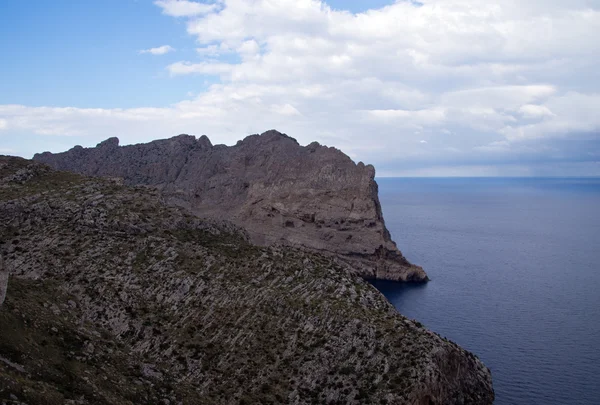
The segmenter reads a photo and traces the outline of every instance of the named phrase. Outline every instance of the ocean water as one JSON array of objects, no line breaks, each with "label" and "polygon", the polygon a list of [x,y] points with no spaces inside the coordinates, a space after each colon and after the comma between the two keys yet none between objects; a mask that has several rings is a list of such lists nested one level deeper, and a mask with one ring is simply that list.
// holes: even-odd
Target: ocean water
[{"label": "ocean water", "polygon": [[405,315],[418,320],[431,329],[478,355],[492,371],[497,404],[600,405],[600,179],[415,179],[377,179],[386,224],[399,247],[409,260],[424,267],[433,281],[425,285],[407,286],[391,282],[375,282],[376,287]]}]

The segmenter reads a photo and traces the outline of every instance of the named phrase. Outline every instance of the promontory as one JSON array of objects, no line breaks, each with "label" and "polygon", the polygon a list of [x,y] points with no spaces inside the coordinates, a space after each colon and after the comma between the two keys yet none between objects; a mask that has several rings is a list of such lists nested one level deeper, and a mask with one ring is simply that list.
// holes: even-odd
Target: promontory
[{"label": "promontory", "polygon": [[122,178],[127,185],[146,185],[155,187],[170,204],[179,205],[202,217],[228,220],[245,229],[252,243],[263,246],[283,244],[330,256],[339,264],[365,277],[410,282],[421,282],[429,280],[423,269],[408,262],[392,240],[383,218],[373,166],[354,162],[339,150],[314,143],[302,147],[295,139],[274,130],[258,135],[251,135],[233,146],[213,145],[206,136],[197,137],[184,135],[143,144],[120,146],[118,138],[110,138],[93,148],[76,147],[64,153],[53,154],[48,152],[35,155],[33,159],[57,169],[93,176]]},{"label": "promontory", "polygon": [[[37,405],[228,404],[492,404],[494,397],[490,372],[476,356],[400,314],[375,288],[334,257],[331,248],[351,256],[359,246],[341,236],[367,231],[364,241],[396,252],[383,226],[379,206],[363,195],[375,196],[372,168],[351,163],[337,151],[313,146],[301,149],[291,140],[274,133],[250,138],[231,150],[217,146],[205,159],[195,159],[206,141],[183,137],[139,147],[118,149],[114,140],[91,150],[71,150],[73,167],[84,164],[93,175],[122,176],[129,183],[152,184],[159,187],[123,185],[120,179],[83,176],[19,158],[0,156],[0,242],[2,289],[7,295],[0,307],[0,403]],[[235,210],[240,225],[258,223],[262,228],[246,230],[226,220],[197,217],[188,207],[225,213],[215,205],[220,201]],[[308,167],[306,177],[290,184],[286,174],[301,170],[297,161],[275,166],[270,148],[296,153]],[[251,242],[280,225],[279,235],[290,243],[258,245]],[[322,231],[334,234],[305,249],[306,237],[293,231],[304,227],[317,236]],[[385,253],[367,252],[357,260],[373,261],[375,272],[386,261]],[[331,155],[331,166],[318,172],[310,154]],[[350,201],[328,195],[322,184],[333,181]],[[282,197],[287,193],[305,198],[300,206]],[[261,154],[242,153],[262,143]],[[352,178],[336,169],[338,158]],[[316,215],[328,203],[328,217]],[[363,193],[353,200],[350,189]],[[224,160],[223,153],[242,160]],[[178,198],[185,207],[171,204]],[[240,180],[230,173],[239,169]],[[270,168],[261,174],[259,167]],[[300,217],[314,212],[315,217]]]}]

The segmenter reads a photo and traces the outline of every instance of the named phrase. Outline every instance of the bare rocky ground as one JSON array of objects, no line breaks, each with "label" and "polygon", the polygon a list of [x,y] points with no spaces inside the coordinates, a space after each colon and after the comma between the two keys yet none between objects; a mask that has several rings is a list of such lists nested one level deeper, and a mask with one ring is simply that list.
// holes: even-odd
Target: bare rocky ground
[{"label": "bare rocky ground", "polygon": [[247,233],[226,222],[203,220],[164,203],[162,194],[149,187],[128,187],[106,179],[82,177],[18,158],[0,156],[0,250],[4,259],[3,275],[10,271],[6,300],[0,308],[0,404],[472,404],[492,404],[494,396],[490,372],[477,357],[399,314],[376,289],[326,256],[283,246],[258,247],[250,243]]}]

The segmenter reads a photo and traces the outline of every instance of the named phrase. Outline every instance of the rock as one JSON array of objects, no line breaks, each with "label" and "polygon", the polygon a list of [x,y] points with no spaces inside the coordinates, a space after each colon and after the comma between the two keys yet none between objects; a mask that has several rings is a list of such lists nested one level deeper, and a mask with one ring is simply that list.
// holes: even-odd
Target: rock
[{"label": "rock", "polygon": [[[109,150],[117,148],[119,145],[119,139],[115,137],[111,137],[95,146],[100,149],[104,149]],[[81,147],[76,150],[81,151]]]},{"label": "rock", "polygon": [[142,144],[119,147],[117,138],[111,138],[101,143],[95,148],[75,148],[60,154],[43,153],[35,155],[34,160],[45,163],[59,170],[67,170],[87,175],[123,178],[128,185],[150,185],[159,188],[170,203],[186,207],[198,215],[229,220],[247,230],[253,242],[262,245],[284,244],[334,256],[341,264],[365,277],[413,282],[427,281],[427,276],[421,267],[413,265],[406,260],[392,240],[385,225],[379,200],[374,166],[356,163],[340,151],[314,142],[303,148],[295,139],[274,130],[258,135],[251,135],[231,147],[219,145],[214,147],[206,135],[199,138],[187,135]]},{"label": "rock", "polygon": [[8,286],[8,282],[9,274],[8,269],[5,267],[4,260],[1,254],[0,255],[0,308],[4,302],[5,299]]},{"label": "rock", "polygon": [[159,379],[163,378],[163,374],[160,372],[156,370],[155,366],[154,366],[150,364],[142,364],[141,369],[141,374],[148,378]]},{"label": "rock", "polygon": [[86,342],[86,343],[84,346],[84,352],[91,355],[92,354],[95,352],[95,346],[90,342]]}]

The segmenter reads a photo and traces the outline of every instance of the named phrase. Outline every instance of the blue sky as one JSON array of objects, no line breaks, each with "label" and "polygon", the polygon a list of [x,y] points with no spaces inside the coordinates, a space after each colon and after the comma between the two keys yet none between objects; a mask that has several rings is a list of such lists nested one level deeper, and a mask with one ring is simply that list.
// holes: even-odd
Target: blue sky
[{"label": "blue sky", "polygon": [[[164,106],[184,99],[191,88],[203,85],[203,78],[188,78],[184,80],[171,80],[164,68],[165,64],[194,53],[193,39],[186,35],[182,22],[161,14],[160,10],[150,1],[117,0],[89,1],[56,0],[50,1],[42,0],[32,1],[7,0],[0,3],[0,48],[6,56],[0,68],[0,104],[44,105],[113,108],[127,108],[143,106]],[[160,59],[138,54],[138,50],[150,48],[162,42],[173,44],[179,51],[177,55],[167,55]]]},{"label": "blue sky", "polygon": [[76,145],[91,146],[110,136],[118,136],[123,144],[144,142],[181,133],[207,134],[214,142],[231,144],[248,134],[276,128],[307,144],[314,140],[342,149],[354,159],[375,164],[380,175],[439,176],[595,176],[600,175],[600,50],[600,0],[535,0],[525,3],[512,0],[429,0],[418,3],[406,1],[230,0],[202,1],[182,0],[29,1],[7,0],[0,3],[0,152],[28,157],[43,150],[61,151]]},{"label": "blue sky", "polygon": [[[195,57],[195,40],[185,33],[185,22],[163,15],[152,0],[109,0],[97,1],[49,0],[5,0],[0,3],[0,48],[6,56],[0,67],[0,104],[71,106],[94,108],[130,108],[144,106],[166,106],[185,99],[190,91],[199,92],[217,80],[213,77],[171,78],[164,65]],[[329,1],[330,7],[358,12],[391,4],[394,1],[369,0]],[[169,44],[178,51],[156,59],[148,55],[139,56],[138,50],[151,48],[163,43]]]}]

